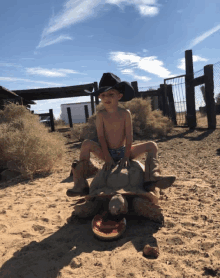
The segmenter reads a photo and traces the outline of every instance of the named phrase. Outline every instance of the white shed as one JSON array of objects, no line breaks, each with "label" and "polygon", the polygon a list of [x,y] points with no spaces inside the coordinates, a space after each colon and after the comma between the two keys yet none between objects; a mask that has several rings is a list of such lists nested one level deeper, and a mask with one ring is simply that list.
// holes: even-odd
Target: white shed
[{"label": "white shed", "polygon": [[61,118],[65,123],[69,124],[68,116],[67,112],[67,108],[70,107],[72,119],[73,124],[74,123],[84,123],[86,122],[84,105],[88,105],[89,117],[92,115],[91,106],[91,102],[80,102],[82,103],[77,103],[61,104]]}]

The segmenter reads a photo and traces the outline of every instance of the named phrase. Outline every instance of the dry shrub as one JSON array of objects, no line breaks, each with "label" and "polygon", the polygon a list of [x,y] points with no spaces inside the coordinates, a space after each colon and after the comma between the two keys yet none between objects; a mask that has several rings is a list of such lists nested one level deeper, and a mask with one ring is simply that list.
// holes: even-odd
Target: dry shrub
[{"label": "dry shrub", "polygon": [[87,124],[85,123],[73,123],[73,128],[71,128],[71,138],[77,141],[81,141],[81,134],[85,126],[87,126]]},{"label": "dry shrub", "polygon": [[59,118],[60,119],[54,120],[54,123],[55,127],[60,128],[64,127],[68,127],[68,126],[65,122],[64,120],[63,122],[63,120]]},{"label": "dry shrub", "polygon": [[55,133],[48,133],[48,129],[44,125],[39,122],[39,116],[31,114],[25,107],[11,103],[12,104],[7,105],[3,111],[0,111],[0,163],[4,164],[11,160],[19,166],[19,169],[23,177],[33,177],[33,174],[38,173],[46,173],[50,172],[55,164],[62,159],[63,155],[65,152],[65,143],[62,135]]},{"label": "dry shrub", "polygon": [[[123,107],[130,110],[132,116],[133,128],[133,134],[134,140],[145,139],[156,137],[165,136],[172,130],[173,126],[172,121],[168,117],[164,117],[161,111],[156,110],[152,111],[151,104],[151,99],[135,98],[130,101],[123,103],[119,103],[119,107]],[[82,125],[82,130],[80,136],[81,140],[89,139],[93,139],[97,137],[96,126],[95,127],[96,113],[89,118],[88,123]],[[103,105],[100,103],[96,109],[98,111],[104,109]]]}]

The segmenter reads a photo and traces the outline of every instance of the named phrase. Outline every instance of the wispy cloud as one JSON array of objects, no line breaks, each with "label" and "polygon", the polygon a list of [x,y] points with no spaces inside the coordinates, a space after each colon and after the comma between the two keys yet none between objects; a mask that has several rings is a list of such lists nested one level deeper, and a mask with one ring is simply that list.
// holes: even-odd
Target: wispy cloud
[{"label": "wispy cloud", "polygon": [[120,7],[126,5],[133,5],[139,12],[141,16],[156,16],[159,12],[158,3],[157,5],[157,0],[89,0],[91,1],[85,0],[68,0],[64,5],[62,10],[59,14],[55,15],[53,14],[49,21],[48,25],[44,29],[42,33],[41,40],[37,47],[38,48],[43,47],[64,41],[65,40],[71,40],[72,38],[67,35],[61,35],[56,38],[52,38],[50,35],[65,28],[83,21],[89,18],[96,16],[101,9],[106,11],[106,4],[116,5]]},{"label": "wispy cloud", "polygon": [[67,35],[61,35],[55,38],[55,37],[48,36],[50,37],[43,37],[40,42],[38,46],[36,47],[39,48],[40,48],[54,44],[59,43],[65,40],[72,40],[74,39]]},{"label": "wispy cloud", "polygon": [[36,83],[43,84],[51,86],[51,85],[54,86],[65,86],[65,85],[60,83],[48,82],[36,80],[25,79],[21,78],[11,77],[0,77],[0,81],[13,82],[19,82],[19,81],[31,83]]},{"label": "wispy cloud", "polygon": [[45,76],[50,77],[65,77],[69,74],[84,74],[70,69],[49,69],[38,67],[35,68],[26,68],[26,71],[28,74],[37,75]]},{"label": "wispy cloud", "polygon": [[22,66],[17,64],[4,62],[0,62],[0,67],[22,67]]},{"label": "wispy cloud", "polygon": [[[208,60],[209,59],[203,58],[197,55],[193,55],[193,60],[194,64],[196,62],[207,62]],[[179,59],[179,63],[177,67],[178,68],[185,71],[185,58],[181,58],[183,59]]]},{"label": "wispy cloud", "polygon": [[170,71],[163,66],[163,62],[159,60],[158,60],[156,56],[144,57],[138,56],[138,55],[134,53],[124,52],[110,52],[109,56],[111,60],[115,61],[121,69],[122,70],[130,68],[131,69],[137,69],[142,70],[155,75],[161,78],[166,78],[171,77],[171,75]]},{"label": "wispy cloud", "polygon": [[144,81],[148,81],[152,79],[151,78],[144,76],[140,76],[136,74],[135,73],[132,69],[124,69],[120,71],[122,72],[121,73],[126,75],[130,75],[135,79]]},{"label": "wispy cloud", "polygon": [[135,6],[138,11],[139,11],[140,15],[145,16],[154,16],[158,14],[159,12],[158,6],[157,4],[157,0],[106,0],[106,3],[111,4],[118,5],[116,6],[122,7],[125,5],[131,5]]},{"label": "wispy cloud", "polygon": [[210,36],[216,32],[220,30],[220,24],[218,25],[217,26],[202,34],[202,35],[197,37],[193,40],[192,41],[190,44],[188,48],[190,49],[191,48],[198,44]]},{"label": "wispy cloud", "polygon": [[74,24],[82,21],[94,15],[95,13],[95,8],[102,2],[103,4],[103,0],[94,0],[90,1],[86,0],[70,0],[65,3],[63,10],[59,15],[55,16],[54,16],[50,19],[49,26],[44,29],[43,33],[43,37],[59,30]]}]

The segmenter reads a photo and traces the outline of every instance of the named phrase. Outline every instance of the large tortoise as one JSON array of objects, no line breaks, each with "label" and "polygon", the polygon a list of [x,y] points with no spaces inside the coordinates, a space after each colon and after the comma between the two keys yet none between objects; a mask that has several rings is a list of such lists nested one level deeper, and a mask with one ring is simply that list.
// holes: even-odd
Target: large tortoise
[{"label": "large tortoise", "polygon": [[[104,215],[106,219],[106,215],[116,221],[121,221],[126,214],[131,210],[138,215],[143,216],[153,221],[161,223],[163,220],[162,210],[158,204],[158,197],[155,193],[156,186],[163,190],[172,184],[160,181],[154,183],[152,182],[144,182],[144,165],[138,161],[132,160],[128,168],[123,168],[118,164],[112,169],[108,171],[104,170],[104,168],[99,171],[89,185],[89,194],[78,198],[73,215],[82,218],[98,215],[101,210],[108,213]],[[75,196],[76,194],[71,195]]]}]

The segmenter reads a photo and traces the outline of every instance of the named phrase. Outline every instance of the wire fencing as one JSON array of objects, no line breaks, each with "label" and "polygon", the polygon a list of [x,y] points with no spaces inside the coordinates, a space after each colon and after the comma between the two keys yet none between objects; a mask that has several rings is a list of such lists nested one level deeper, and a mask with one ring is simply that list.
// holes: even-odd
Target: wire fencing
[{"label": "wire fencing", "polygon": [[184,75],[182,76],[178,76],[173,78],[165,79],[164,81],[165,85],[172,85],[172,89],[174,101],[175,110],[176,112],[176,116],[177,126],[185,126],[186,124],[186,98],[185,81],[185,77]]}]

